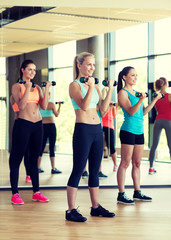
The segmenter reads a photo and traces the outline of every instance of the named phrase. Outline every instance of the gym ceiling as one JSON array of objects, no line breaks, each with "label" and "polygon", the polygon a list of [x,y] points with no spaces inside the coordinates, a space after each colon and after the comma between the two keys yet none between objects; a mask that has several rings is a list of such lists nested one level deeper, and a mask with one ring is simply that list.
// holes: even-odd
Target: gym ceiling
[{"label": "gym ceiling", "polygon": [[96,35],[113,31],[131,26],[169,17],[171,17],[171,0],[120,0],[45,0],[23,0],[14,0],[10,1],[6,0],[0,0],[0,56],[7,57],[13,56],[46,48],[50,46],[73,40],[79,40],[91,37]]}]

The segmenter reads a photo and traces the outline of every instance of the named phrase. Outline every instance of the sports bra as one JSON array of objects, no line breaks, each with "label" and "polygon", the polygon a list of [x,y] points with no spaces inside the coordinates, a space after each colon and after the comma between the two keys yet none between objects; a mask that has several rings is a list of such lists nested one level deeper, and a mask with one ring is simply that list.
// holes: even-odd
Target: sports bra
[{"label": "sports bra", "polygon": [[[34,86],[33,91],[29,92],[29,96],[27,102],[33,102],[38,103],[39,101],[39,93],[37,87],[35,87]],[[21,90],[21,98],[22,98],[26,89],[24,85],[25,84],[20,84]]]},{"label": "sports bra", "polygon": [[[97,105],[99,101],[99,96],[95,87],[94,86],[92,98],[90,104],[88,108],[96,108]],[[86,96],[87,92],[87,90],[80,81],[76,80],[75,80],[79,85],[81,88],[81,92],[84,98]],[[77,109],[81,109],[80,108],[74,100],[72,97],[71,100],[73,106],[75,110]]]},{"label": "sports bra", "polygon": [[40,113],[42,117],[52,117],[53,116],[53,112],[54,111],[50,110],[45,109],[47,110],[40,109]]},{"label": "sports bra", "polygon": [[16,101],[12,106],[14,112],[16,112],[20,111],[17,104],[16,105]]}]

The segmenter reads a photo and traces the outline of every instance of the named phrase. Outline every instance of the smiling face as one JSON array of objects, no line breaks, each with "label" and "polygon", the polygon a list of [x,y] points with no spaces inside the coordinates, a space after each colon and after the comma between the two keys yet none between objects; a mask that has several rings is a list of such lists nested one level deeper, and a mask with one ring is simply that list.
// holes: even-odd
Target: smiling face
[{"label": "smiling face", "polygon": [[95,58],[93,56],[89,56],[87,57],[86,57],[82,64],[78,63],[77,65],[79,70],[79,73],[80,77],[88,77],[92,76],[95,70]]},{"label": "smiling face", "polygon": [[130,69],[127,75],[123,75],[123,79],[125,80],[125,84],[131,85],[135,85],[137,80],[137,74],[135,69]]},{"label": "smiling face", "polygon": [[31,64],[33,63],[29,64],[28,64],[25,69],[23,68],[21,69],[23,74],[23,79],[24,81],[31,80],[35,77],[36,73],[36,68],[35,64]]}]

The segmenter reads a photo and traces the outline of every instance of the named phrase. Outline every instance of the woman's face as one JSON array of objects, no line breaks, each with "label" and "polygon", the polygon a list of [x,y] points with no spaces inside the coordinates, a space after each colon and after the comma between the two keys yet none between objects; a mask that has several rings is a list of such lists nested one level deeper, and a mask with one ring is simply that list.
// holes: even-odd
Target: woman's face
[{"label": "woman's face", "polygon": [[135,69],[130,69],[127,75],[124,75],[123,78],[124,79],[126,84],[133,85],[135,85],[137,80],[137,74]]},{"label": "woman's face", "polygon": [[95,70],[95,58],[92,56],[88,56],[88,58],[87,56],[82,64],[77,63],[79,64],[77,65],[79,69],[80,75],[85,77],[89,77],[92,76]]},{"label": "woman's face", "polygon": [[31,79],[31,80],[35,77],[36,73],[36,68],[35,64],[28,64],[26,68],[24,70],[22,67],[23,78],[27,80],[28,78],[28,80]]}]

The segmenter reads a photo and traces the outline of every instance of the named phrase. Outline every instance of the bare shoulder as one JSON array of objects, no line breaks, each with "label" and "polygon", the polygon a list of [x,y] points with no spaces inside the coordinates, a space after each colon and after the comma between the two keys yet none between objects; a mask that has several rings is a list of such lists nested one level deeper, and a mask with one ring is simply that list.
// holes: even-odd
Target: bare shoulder
[{"label": "bare shoulder", "polygon": [[169,102],[171,102],[171,94],[169,92],[168,97]]}]

